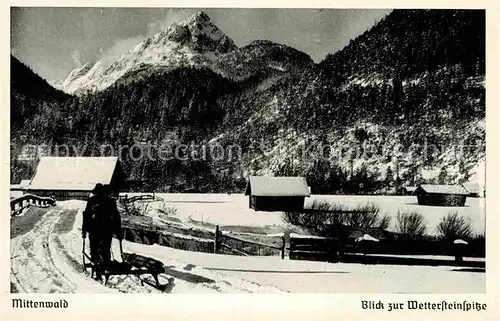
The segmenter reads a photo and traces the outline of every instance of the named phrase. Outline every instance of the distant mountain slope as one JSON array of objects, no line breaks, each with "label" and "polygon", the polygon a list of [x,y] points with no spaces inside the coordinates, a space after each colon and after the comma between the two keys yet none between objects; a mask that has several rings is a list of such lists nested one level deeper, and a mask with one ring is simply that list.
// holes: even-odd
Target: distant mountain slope
[{"label": "distant mountain slope", "polygon": [[164,66],[172,68],[186,66],[204,66],[211,67],[220,55],[236,49],[234,42],[217,27],[204,12],[199,12],[186,20],[179,23],[174,23],[165,30],[147,38],[117,60],[108,65],[103,61],[89,63],[78,69],[73,70],[61,86],[67,93],[81,93],[87,91],[102,90],[110,86],[125,74],[143,66]]},{"label": "distant mountain slope", "polygon": [[324,71],[335,77],[345,78],[351,76],[361,77],[362,75],[379,74],[387,78],[397,77],[408,78],[414,75],[426,72],[433,72],[444,66],[460,64],[465,76],[484,75],[485,69],[485,10],[418,10],[395,10],[370,29],[352,41],[342,50],[334,54],[329,54],[320,64]]},{"label": "distant mountain slope", "polygon": [[246,79],[259,73],[264,73],[268,71],[290,72],[313,66],[314,64],[313,60],[306,54],[288,46],[262,40],[258,40],[252,42],[248,45],[223,55],[219,59],[217,63],[217,67],[221,74],[227,77],[238,80]]},{"label": "distant mountain slope", "polygon": [[61,100],[70,96],[52,87],[46,80],[42,78],[21,62],[15,57],[11,55],[11,89],[13,93],[28,96],[31,98],[41,100]]}]

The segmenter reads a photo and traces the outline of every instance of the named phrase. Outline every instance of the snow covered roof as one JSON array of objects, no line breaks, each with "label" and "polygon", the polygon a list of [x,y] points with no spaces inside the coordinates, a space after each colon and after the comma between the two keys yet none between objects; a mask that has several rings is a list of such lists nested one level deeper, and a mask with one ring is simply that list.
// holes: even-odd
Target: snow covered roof
[{"label": "snow covered roof", "polygon": [[11,184],[10,187],[11,190],[21,190],[29,186],[31,180],[20,180],[22,181],[18,184]]},{"label": "snow covered roof", "polygon": [[482,187],[479,183],[469,182],[461,185],[470,193],[474,193],[481,194],[483,191]]},{"label": "snow covered roof", "polygon": [[303,196],[310,197],[310,192],[305,177],[283,177],[261,176],[250,176],[245,192],[245,195],[260,196]]},{"label": "snow covered roof", "polygon": [[115,170],[118,164],[118,157],[42,157],[38,165],[36,172],[29,188],[35,190],[76,190],[91,191],[96,183],[110,184]]},{"label": "snow covered roof", "polygon": [[459,185],[439,185],[421,184],[417,189],[421,189],[426,192],[432,194],[448,194],[465,195],[469,195],[469,193],[463,186]]},{"label": "snow covered roof", "polygon": [[406,186],[408,187],[404,187],[407,192],[413,192],[415,191],[417,187],[413,186]]}]

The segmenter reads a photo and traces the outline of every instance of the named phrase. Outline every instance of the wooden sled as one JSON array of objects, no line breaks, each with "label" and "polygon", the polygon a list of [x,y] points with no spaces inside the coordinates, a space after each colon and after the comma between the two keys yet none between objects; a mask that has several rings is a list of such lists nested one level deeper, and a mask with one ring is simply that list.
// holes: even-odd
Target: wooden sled
[{"label": "wooden sled", "polygon": [[[165,272],[163,263],[157,260],[139,255],[127,253],[123,253],[122,244],[122,240],[120,240],[120,252],[123,262],[112,260],[101,268],[101,272],[104,277],[104,284],[106,285],[111,275],[134,275],[138,277],[142,285],[146,284],[155,288],[161,291],[165,291],[167,285],[161,285],[158,278],[159,275]],[[83,262],[83,269],[86,273],[90,269],[92,279],[97,274],[97,268],[90,256],[85,251],[85,238],[83,238],[83,246],[82,250]],[[142,278],[140,277],[145,274],[149,274],[153,277],[154,282]]]}]

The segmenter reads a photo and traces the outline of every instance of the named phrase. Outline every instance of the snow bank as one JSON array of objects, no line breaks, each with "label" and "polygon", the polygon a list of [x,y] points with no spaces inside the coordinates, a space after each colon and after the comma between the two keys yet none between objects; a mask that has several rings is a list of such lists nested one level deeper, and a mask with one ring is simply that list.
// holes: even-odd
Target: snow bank
[{"label": "snow bank", "polygon": [[246,257],[183,251],[157,245],[147,246],[132,243],[128,243],[127,248],[133,251],[137,251],[158,259],[167,258],[206,269],[219,272],[227,277],[237,277],[263,285],[277,287],[286,291],[302,293],[354,293],[358,292],[387,293],[480,293],[485,291],[485,274],[453,271],[453,267],[403,266],[350,264],[291,260],[272,257]]}]

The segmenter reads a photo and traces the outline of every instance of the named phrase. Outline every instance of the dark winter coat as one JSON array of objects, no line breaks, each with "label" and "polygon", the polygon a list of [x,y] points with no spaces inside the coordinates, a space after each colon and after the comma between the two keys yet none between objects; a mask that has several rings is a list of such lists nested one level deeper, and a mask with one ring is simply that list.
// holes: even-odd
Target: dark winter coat
[{"label": "dark winter coat", "polygon": [[95,233],[102,235],[111,235],[116,234],[119,238],[121,235],[121,219],[114,199],[104,195],[94,195],[89,198],[85,209],[83,213],[83,218],[82,231],[90,234]]}]

